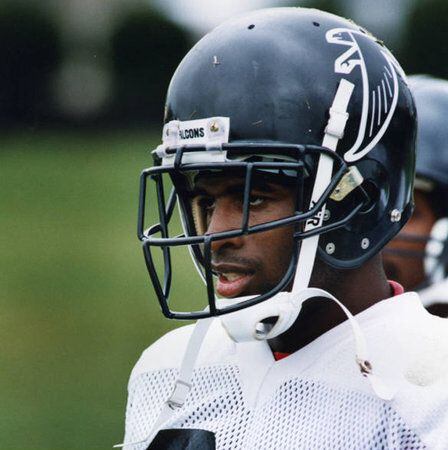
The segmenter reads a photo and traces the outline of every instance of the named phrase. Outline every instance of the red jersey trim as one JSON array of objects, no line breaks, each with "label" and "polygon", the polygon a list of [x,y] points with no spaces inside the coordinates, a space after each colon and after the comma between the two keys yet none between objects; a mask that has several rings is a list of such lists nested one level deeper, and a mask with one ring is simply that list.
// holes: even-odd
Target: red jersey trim
[{"label": "red jersey trim", "polygon": [[392,296],[396,296],[400,295],[404,293],[404,289],[402,285],[401,284],[397,282],[392,280],[388,280],[388,282],[392,290]]}]

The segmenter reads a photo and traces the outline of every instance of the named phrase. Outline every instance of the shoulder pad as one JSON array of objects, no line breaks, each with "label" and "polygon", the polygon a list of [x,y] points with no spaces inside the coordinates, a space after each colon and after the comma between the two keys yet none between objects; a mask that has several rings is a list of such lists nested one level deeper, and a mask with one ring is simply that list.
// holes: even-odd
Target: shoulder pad
[{"label": "shoulder pad", "polygon": [[[194,328],[194,324],[175,329],[167,333],[156,341],[145,350],[134,367],[131,374],[131,380],[141,374],[158,370],[179,368],[191,335]],[[228,336],[221,324],[221,320],[214,320],[207,334],[201,349],[199,357],[198,364],[203,365],[208,365],[217,363],[221,363],[230,355],[234,354],[235,350],[235,345]]]}]

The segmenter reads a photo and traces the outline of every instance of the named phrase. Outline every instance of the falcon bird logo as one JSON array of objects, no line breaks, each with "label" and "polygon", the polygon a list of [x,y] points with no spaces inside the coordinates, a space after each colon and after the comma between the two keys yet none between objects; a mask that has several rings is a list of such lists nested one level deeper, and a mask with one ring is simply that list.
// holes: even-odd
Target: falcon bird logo
[{"label": "falcon bird logo", "polygon": [[360,70],[362,77],[362,93],[363,99],[362,112],[356,139],[352,146],[344,155],[344,159],[348,162],[358,161],[374,148],[386,131],[397,106],[399,86],[398,87],[397,69],[405,80],[405,75],[393,56],[385,49],[381,51],[384,58],[384,64],[376,67],[367,67],[364,56],[369,50],[370,46],[368,41],[376,42],[374,38],[360,31],[346,28],[335,28],[326,32],[326,39],[328,43],[343,46],[347,48],[335,61],[334,68],[335,73],[348,75],[354,70]]}]

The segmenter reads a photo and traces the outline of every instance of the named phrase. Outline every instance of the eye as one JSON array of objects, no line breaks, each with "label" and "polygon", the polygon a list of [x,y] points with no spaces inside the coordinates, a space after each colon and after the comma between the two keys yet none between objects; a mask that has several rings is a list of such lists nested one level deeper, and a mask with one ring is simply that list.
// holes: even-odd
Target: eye
[{"label": "eye", "polygon": [[256,207],[261,205],[265,200],[263,197],[254,195],[251,195],[249,198],[249,202],[251,207]]},{"label": "eye", "polygon": [[203,195],[199,195],[194,197],[192,203],[198,207],[203,213],[208,214],[212,212],[215,207],[215,199],[212,197],[207,196]]}]

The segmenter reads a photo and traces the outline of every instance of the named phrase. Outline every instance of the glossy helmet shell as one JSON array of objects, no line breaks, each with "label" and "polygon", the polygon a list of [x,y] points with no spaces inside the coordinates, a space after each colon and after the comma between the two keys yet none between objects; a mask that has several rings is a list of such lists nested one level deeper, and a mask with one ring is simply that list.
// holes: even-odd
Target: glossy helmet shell
[{"label": "glossy helmet shell", "polygon": [[[414,150],[416,115],[413,99],[401,68],[383,44],[353,22],[319,10],[299,8],[276,8],[254,12],[223,24],[201,39],[184,58],[174,75],[167,94],[165,121],[178,120],[182,121],[220,116],[230,117],[230,142],[309,144],[321,146],[331,106],[340,81],[344,78],[356,85],[348,106],[349,117],[343,138],[338,143],[337,151],[349,164],[357,167],[364,178],[363,186],[371,198],[370,203],[345,226],[320,236],[319,255],[330,265],[340,268],[355,268],[374,255],[400,230],[412,212],[412,189],[415,163]],[[346,215],[351,201],[338,202],[330,200],[326,204],[330,221]]]}]

